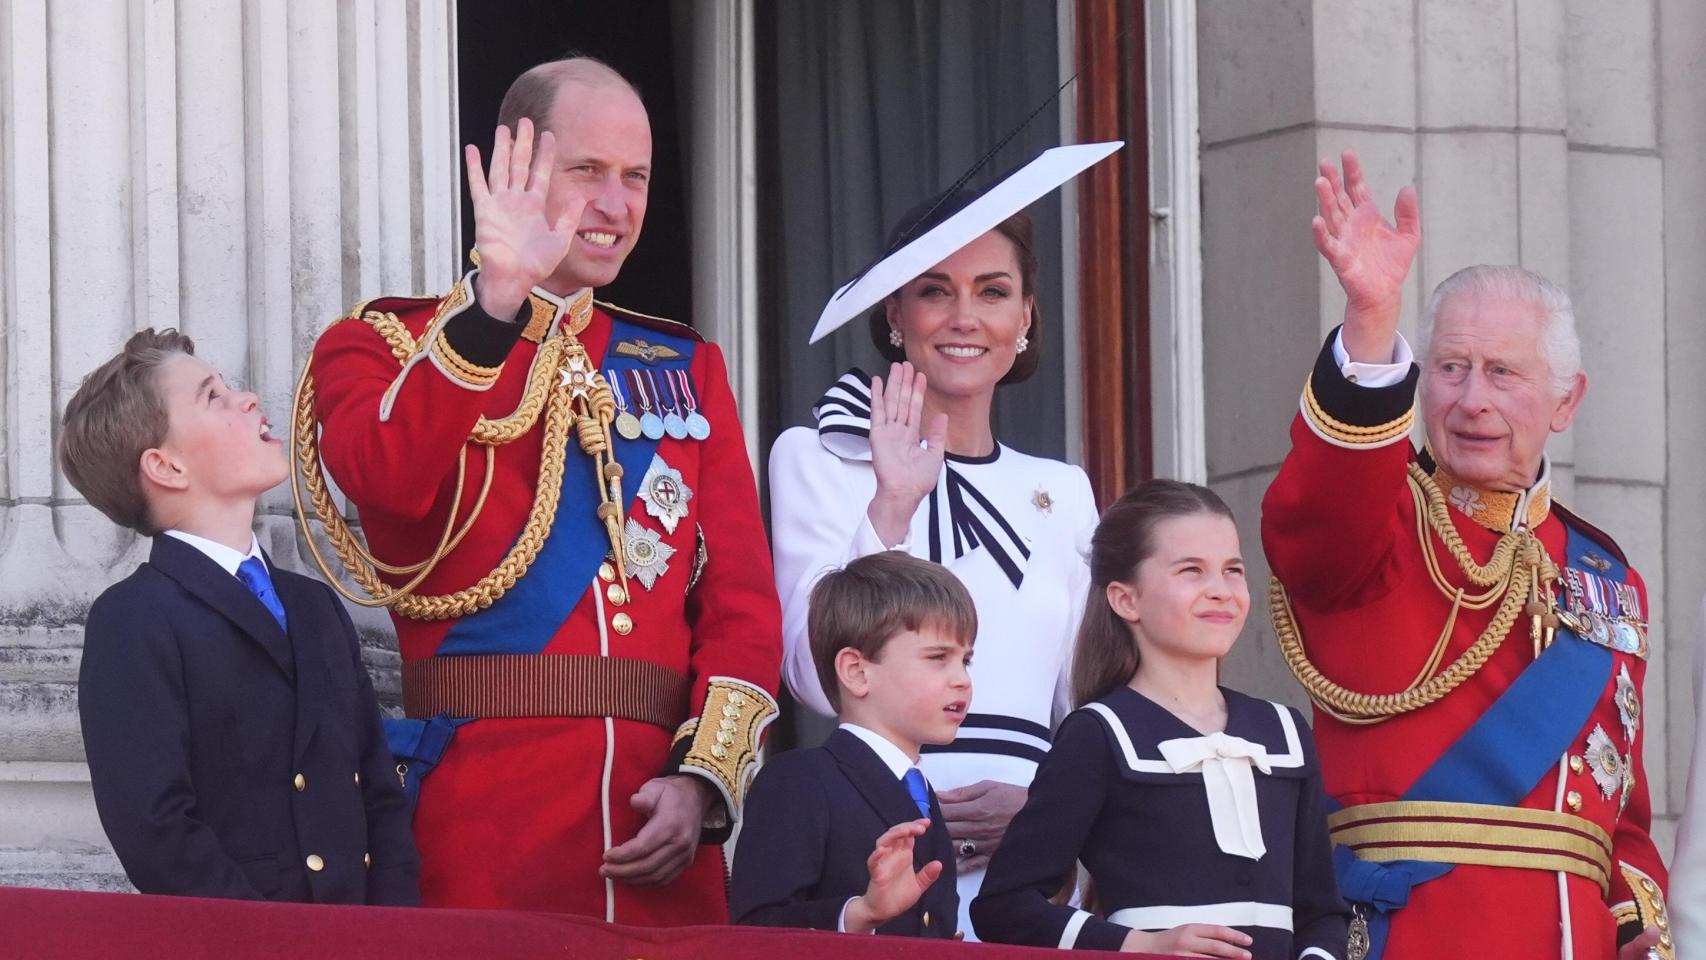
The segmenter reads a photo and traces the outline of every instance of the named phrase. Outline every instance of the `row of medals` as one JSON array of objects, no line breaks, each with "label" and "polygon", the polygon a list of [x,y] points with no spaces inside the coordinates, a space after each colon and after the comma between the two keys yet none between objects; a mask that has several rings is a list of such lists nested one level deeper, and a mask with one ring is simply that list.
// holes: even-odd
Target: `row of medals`
[{"label": "row of medals", "polygon": [[[628,410],[625,392],[618,388],[617,395],[621,408],[614,422],[615,431],[626,440],[635,440],[643,436],[652,440],[660,440],[665,436],[680,440],[690,437],[696,440],[706,440],[712,433],[710,422],[695,408],[690,408],[684,417],[675,409],[671,409],[661,416],[651,410],[649,402],[638,418]],[[620,381],[617,371],[610,371],[605,378],[614,386]],[[661,410],[663,405],[660,397],[657,402]]]}]

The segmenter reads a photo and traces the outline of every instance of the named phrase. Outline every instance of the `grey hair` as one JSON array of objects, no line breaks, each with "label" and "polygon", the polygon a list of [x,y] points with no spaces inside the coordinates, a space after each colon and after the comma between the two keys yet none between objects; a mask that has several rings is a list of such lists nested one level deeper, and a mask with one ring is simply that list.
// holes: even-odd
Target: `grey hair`
[{"label": "grey hair", "polygon": [[1540,352],[1548,367],[1549,381],[1555,395],[1562,396],[1569,392],[1581,367],[1581,348],[1571,298],[1562,288],[1538,273],[1519,266],[1482,264],[1463,268],[1448,277],[1435,288],[1420,318],[1419,333],[1422,355],[1426,356],[1434,322],[1440,308],[1451,298],[1463,294],[1508,298],[1532,305],[1541,311]]}]

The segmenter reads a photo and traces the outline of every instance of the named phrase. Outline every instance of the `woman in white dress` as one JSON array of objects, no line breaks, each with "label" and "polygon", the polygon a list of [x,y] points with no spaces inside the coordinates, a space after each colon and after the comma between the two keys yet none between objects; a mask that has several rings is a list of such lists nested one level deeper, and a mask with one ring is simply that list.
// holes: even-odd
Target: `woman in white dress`
[{"label": "woman in white dress", "polygon": [[[972,668],[974,701],[954,744],[926,749],[922,764],[957,844],[961,931],[975,939],[966,911],[1050,741],[1051,730],[1068,709],[1066,680],[1089,577],[1083,552],[1098,517],[1088,477],[1076,466],[1019,452],[998,442],[989,419],[996,387],[1026,380],[1037,368],[1041,332],[1035,301],[1037,263],[1029,217],[1019,212],[888,295],[870,317],[873,340],[891,364],[886,377],[867,377],[856,369],[840,378],[814,407],[818,427],[789,429],[776,440],[769,459],[772,534],[779,591],[784,607],[784,676],[797,701],[820,714],[833,715],[820,686],[805,633],[810,588],[825,571],[877,550],[898,549],[942,563],[964,582],[976,603],[979,627]],[[904,217],[896,236],[920,233],[964,204],[962,196]]]},{"label": "woman in white dress", "polygon": [[1668,903],[1678,960],[1706,959],[1706,598],[1702,599],[1700,630],[1695,655],[1696,713],[1696,733],[1674,856],[1671,863]]}]

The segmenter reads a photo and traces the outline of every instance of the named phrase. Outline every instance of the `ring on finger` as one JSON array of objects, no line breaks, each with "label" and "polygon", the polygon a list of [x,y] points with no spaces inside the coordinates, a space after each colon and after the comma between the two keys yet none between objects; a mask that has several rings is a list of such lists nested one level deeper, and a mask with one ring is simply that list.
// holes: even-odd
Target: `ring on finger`
[{"label": "ring on finger", "polygon": [[977,851],[976,843],[967,837],[959,841],[957,848],[957,852],[960,859],[967,859],[975,855]]}]

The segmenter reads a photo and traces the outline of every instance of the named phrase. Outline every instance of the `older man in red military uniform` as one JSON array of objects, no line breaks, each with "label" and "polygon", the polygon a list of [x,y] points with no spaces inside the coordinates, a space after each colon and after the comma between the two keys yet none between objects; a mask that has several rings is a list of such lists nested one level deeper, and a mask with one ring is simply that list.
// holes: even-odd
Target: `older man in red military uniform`
[{"label": "older man in red military uniform", "polygon": [[[506,95],[488,173],[475,147],[467,148],[478,266],[441,299],[383,299],[364,304],[322,334],[298,394],[297,435],[303,483],[346,568],[373,599],[391,609],[401,642],[406,721],[391,732],[405,778],[419,777],[415,830],[422,858],[422,901],[436,905],[554,910],[648,925],[726,922],[725,873],[718,843],[737,816],[763,728],[774,716],[781,622],[752,473],[720,352],[687,327],[595,302],[592,289],[612,281],[639,236],[647,201],[652,139],[645,109],[627,81],[598,61],[571,58],[529,69]],[[319,459],[360,512],[366,548],[336,515]]]},{"label": "older man in red military uniform", "polygon": [[[1281,649],[1313,699],[1326,789],[1340,808],[1330,818],[1341,887],[1357,912],[1351,955],[1400,959],[1468,956],[1669,959],[1674,954],[1662,895],[1667,875],[1649,834],[1650,806],[1642,762],[1641,688],[1648,654],[1646,587],[1613,541],[1552,501],[1545,439],[1569,426],[1586,388],[1569,300],[1562,290],[1520,267],[1473,267],[1443,282],[1424,311],[1419,368],[1397,329],[1402,287],[1420,236],[1414,189],[1400,192],[1394,225],[1383,220],[1352,153],[1345,154],[1343,179],[1331,163],[1322,164],[1314,238],[1348,296],[1344,325],[1323,346],[1291,430],[1293,448],[1264,501],[1263,542],[1274,571],[1271,604]],[[1428,445],[1419,455],[1409,444],[1418,382]]]}]

